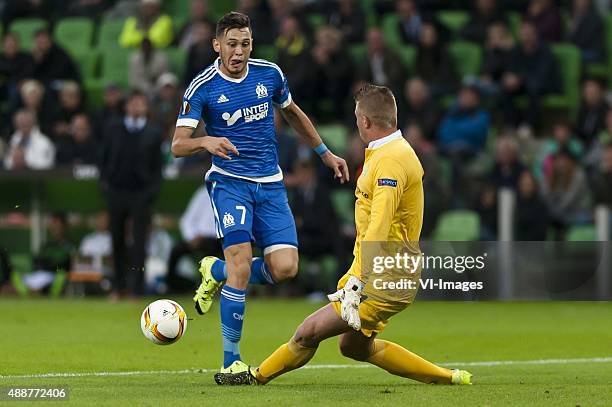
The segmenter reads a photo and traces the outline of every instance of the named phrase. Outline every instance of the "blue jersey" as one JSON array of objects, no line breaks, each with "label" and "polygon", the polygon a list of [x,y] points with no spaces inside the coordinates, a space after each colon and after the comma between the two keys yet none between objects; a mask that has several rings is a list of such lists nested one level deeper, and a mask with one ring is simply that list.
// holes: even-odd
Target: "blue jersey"
[{"label": "blue jersey", "polygon": [[226,137],[239,151],[239,157],[230,152],[231,161],[214,155],[212,171],[239,177],[254,178],[270,177],[277,182],[281,176],[278,160],[277,144],[275,132],[273,103],[283,108],[291,104],[291,97],[285,76],[276,64],[260,59],[249,59],[245,76],[240,79],[229,78],[219,70],[220,58],[195,77],[185,92],[183,103],[176,125],[196,128],[201,117],[204,121],[208,135],[216,137]]}]

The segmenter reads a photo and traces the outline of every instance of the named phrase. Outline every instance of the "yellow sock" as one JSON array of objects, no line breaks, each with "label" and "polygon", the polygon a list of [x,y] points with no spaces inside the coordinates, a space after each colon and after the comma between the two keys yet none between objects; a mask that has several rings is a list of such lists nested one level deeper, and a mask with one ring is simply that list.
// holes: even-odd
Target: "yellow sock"
[{"label": "yellow sock", "polygon": [[276,377],[287,372],[294,370],[306,364],[315,354],[317,348],[308,348],[300,345],[292,338],[289,342],[281,346],[265,360],[260,365],[257,372],[256,378],[260,383],[264,384]]},{"label": "yellow sock", "polygon": [[370,363],[387,370],[389,373],[426,383],[450,384],[452,374],[451,370],[439,367],[402,347],[394,343],[382,340],[375,339],[372,355],[366,361]]}]

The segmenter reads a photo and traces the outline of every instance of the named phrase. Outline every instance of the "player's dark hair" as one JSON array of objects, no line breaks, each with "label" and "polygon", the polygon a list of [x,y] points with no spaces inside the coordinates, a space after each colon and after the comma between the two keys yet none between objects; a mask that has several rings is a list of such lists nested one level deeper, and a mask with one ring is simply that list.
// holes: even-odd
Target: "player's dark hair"
[{"label": "player's dark hair", "polygon": [[233,29],[238,28],[238,29],[247,28],[251,31],[251,27],[250,18],[245,14],[233,11],[226,14],[218,20],[216,28],[216,37],[218,38],[225,35],[229,30]]},{"label": "player's dark hair", "polygon": [[366,83],[355,93],[354,98],[355,102],[359,103],[359,107],[362,113],[376,126],[384,129],[397,128],[397,108],[395,98],[392,91],[388,87],[375,85],[370,83]]}]

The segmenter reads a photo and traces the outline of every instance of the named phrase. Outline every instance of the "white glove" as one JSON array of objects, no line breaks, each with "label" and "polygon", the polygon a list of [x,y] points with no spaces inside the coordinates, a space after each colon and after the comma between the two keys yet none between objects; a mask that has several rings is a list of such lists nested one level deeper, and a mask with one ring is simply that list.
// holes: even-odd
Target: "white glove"
[{"label": "white glove", "polygon": [[358,331],[361,329],[361,323],[359,315],[359,306],[361,297],[361,293],[364,287],[364,283],[354,276],[351,275],[344,287],[336,292],[328,295],[328,299],[332,302],[341,301],[341,318],[348,323],[349,326]]}]

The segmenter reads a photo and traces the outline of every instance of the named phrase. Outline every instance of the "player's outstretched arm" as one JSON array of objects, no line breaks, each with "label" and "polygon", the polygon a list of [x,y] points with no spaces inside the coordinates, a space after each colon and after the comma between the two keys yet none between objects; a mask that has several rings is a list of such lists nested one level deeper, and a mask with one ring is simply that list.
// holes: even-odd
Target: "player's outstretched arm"
[{"label": "player's outstretched arm", "polygon": [[235,146],[226,138],[222,137],[214,137],[208,136],[192,138],[194,129],[190,127],[184,127],[180,126],[175,129],[173,137],[171,150],[174,157],[182,157],[194,154],[203,151],[207,151],[212,154],[219,156],[225,159],[231,160],[230,153],[240,155]]},{"label": "player's outstretched arm", "polygon": [[349,182],[349,171],[345,160],[335,155],[326,147],[311,121],[308,117],[299,107],[295,102],[291,102],[287,107],[281,109],[281,113],[290,126],[301,136],[307,139],[312,147],[319,155],[325,165],[334,171],[335,178],[339,179],[341,183]]}]

